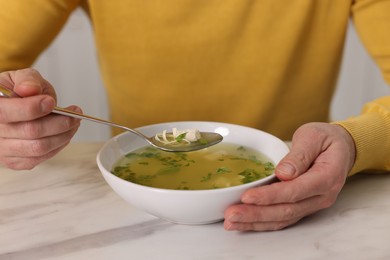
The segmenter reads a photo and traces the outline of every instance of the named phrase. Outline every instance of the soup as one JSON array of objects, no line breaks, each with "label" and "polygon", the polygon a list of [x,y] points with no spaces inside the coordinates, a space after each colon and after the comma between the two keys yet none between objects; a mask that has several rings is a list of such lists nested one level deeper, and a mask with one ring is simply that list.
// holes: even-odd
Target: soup
[{"label": "soup", "polygon": [[129,153],[124,156],[113,166],[112,171],[113,174],[125,180],[142,185],[159,188],[182,190],[199,190],[224,188],[243,184],[264,178],[272,174],[274,169],[274,164],[262,154],[256,150],[233,144],[223,143],[202,150],[183,153],[162,151],[150,146],[144,147]]}]

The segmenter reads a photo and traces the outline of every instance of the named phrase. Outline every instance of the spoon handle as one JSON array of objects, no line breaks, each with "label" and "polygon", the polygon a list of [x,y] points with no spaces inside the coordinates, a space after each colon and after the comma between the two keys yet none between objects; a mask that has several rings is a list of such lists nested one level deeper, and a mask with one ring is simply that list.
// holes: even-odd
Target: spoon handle
[{"label": "spoon handle", "polygon": [[105,125],[113,126],[126,129],[122,126],[116,124],[99,118],[93,117],[88,115],[75,112],[64,108],[58,107],[54,107],[53,111],[51,112],[58,114],[76,118],[80,119],[84,119],[95,122],[100,123],[107,124]]},{"label": "spoon handle", "polygon": [[[72,117],[80,119],[84,119],[98,123],[100,123],[111,126],[123,129],[124,130],[129,131],[141,137],[146,139],[150,142],[148,137],[139,132],[135,130],[109,121],[94,117],[84,114],[79,113],[63,108],[59,107],[55,107],[52,112],[58,114]],[[0,97],[4,97],[8,98],[15,97],[19,97],[16,93],[9,89],[0,85]]]},{"label": "spoon handle", "polygon": [[58,114],[72,117],[80,119],[85,119],[93,122],[105,124],[106,125],[115,127],[120,128],[124,130],[129,131],[143,138],[148,139],[150,139],[148,137],[137,131],[127,127],[115,123],[110,121],[105,120],[91,116],[84,114],[78,113],[64,108],[58,107],[54,107],[53,111],[51,112]]}]

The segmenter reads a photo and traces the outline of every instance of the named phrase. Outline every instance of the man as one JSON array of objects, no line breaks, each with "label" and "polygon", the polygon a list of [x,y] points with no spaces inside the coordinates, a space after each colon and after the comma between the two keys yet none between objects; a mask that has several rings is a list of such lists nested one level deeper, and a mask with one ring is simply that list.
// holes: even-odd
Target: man
[{"label": "man", "polygon": [[55,103],[55,89],[35,71],[30,69],[16,70],[29,67],[42,50],[47,46],[59,31],[72,11],[81,4],[90,16],[93,26],[102,74],[107,90],[113,121],[133,127],[165,121],[196,120],[224,121],[259,128],[286,140],[292,139],[292,150],[276,168],[276,173],[281,182],[248,191],[242,195],[242,203],[228,208],[225,213],[225,229],[230,230],[273,230],[283,228],[299,221],[302,217],[332,205],[343,186],[347,175],[368,169],[388,170],[390,159],[390,97],[384,97],[368,104],[361,116],[332,124],[327,123],[330,103],[338,73],[347,25],[351,13],[362,40],[382,70],[386,80],[390,82],[390,38],[388,32],[390,21],[390,1],[361,0],[351,1],[330,0],[326,1],[298,0],[293,1],[273,0],[245,1],[226,0],[196,1],[192,0],[144,1],[89,1],[71,0],[31,1],[16,0],[2,3],[0,33],[5,40],[0,41],[0,70],[7,71],[0,75],[0,84],[15,90],[23,99],[2,99],[0,105],[0,162],[13,169],[29,169],[54,155],[68,143],[79,126],[79,121],[50,113]]}]

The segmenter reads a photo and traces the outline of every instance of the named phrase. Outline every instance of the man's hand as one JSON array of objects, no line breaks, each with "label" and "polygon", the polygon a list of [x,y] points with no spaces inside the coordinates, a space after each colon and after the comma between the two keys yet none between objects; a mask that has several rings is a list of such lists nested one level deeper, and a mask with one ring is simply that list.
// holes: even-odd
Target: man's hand
[{"label": "man's hand", "polygon": [[277,166],[275,170],[276,175],[280,181],[269,185],[250,189],[241,196],[241,204],[230,206],[225,212],[225,221],[224,226],[226,230],[252,231],[279,230],[291,225],[308,215],[331,206],[335,201],[345,182],[347,175],[355,162],[355,145],[352,138],[345,129],[337,125],[322,123],[311,123],[302,126],[294,133],[291,150]]},{"label": "man's hand", "polygon": [[[14,71],[0,73],[0,84],[5,87],[11,89],[23,98],[0,98],[0,163],[12,169],[20,170],[27,169],[31,169],[41,162],[53,156],[68,144],[70,140],[76,132],[80,124],[80,120],[58,115],[50,114],[56,103],[56,96],[53,88],[36,70],[30,69]],[[81,111],[78,107],[68,107],[76,111]]]}]

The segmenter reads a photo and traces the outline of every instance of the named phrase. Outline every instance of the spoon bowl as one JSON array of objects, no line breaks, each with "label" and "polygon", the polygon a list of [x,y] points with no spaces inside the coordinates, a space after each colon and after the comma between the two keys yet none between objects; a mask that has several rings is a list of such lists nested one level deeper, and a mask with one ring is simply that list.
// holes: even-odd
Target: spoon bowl
[{"label": "spoon bowl", "polygon": [[[222,135],[214,132],[200,132],[200,134],[202,141],[187,142],[181,143],[164,143],[156,139],[156,136],[149,137],[138,131],[134,129],[121,125],[117,124],[113,122],[90,116],[85,114],[79,113],[63,108],[59,107],[55,107],[52,112],[58,114],[76,118],[81,119],[85,119],[90,121],[107,125],[119,128],[137,135],[142,138],[151,145],[158,149],[170,152],[186,152],[198,150],[203,149],[216,144],[222,141],[223,139]],[[7,88],[0,85],[0,97],[11,98],[16,97],[20,97],[13,91]],[[171,132],[166,134],[172,134]]]}]

